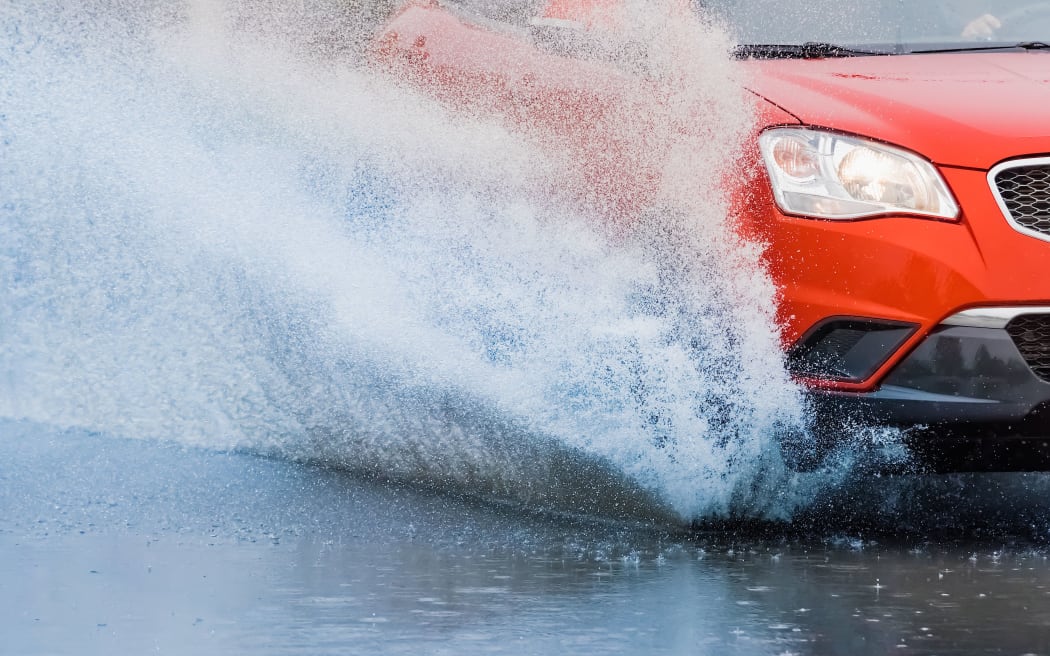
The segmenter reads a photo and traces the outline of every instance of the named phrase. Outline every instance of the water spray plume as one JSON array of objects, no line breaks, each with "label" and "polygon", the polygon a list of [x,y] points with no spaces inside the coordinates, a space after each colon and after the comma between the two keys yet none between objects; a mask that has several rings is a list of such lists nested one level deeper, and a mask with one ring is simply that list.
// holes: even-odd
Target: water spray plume
[{"label": "water spray plume", "polygon": [[781,461],[778,434],[806,429],[801,395],[783,371],[773,314],[775,290],[759,264],[760,247],[733,234],[720,179],[741,151],[751,114],[723,34],[681,16],[679,8],[629,1],[629,41],[644,46],[646,70],[619,93],[625,104],[600,125],[647,186],[645,203],[603,203],[571,143],[497,112],[433,97],[415,82],[369,64],[372,34],[383,12],[375,7],[349,15],[336,3],[222,3],[197,0],[175,7],[143,2],[9,3],[0,15],[0,373],[0,415],[133,437],[164,439],[318,461],[386,478],[559,510],[684,520],[725,515],[788,517],[830,478],[789,472]]}]

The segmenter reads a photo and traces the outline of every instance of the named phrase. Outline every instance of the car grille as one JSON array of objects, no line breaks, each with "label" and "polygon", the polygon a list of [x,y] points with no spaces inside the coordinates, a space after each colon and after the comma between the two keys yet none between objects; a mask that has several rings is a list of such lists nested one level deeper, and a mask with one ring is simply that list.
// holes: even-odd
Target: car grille
[{"label": "car grille", "polygon": [[1033,314],[1019,316],[1010,321],[1006,328],[1025,361],[1037,376],[1045,381],[1050,382],[1050,314]]},{"label": "car grille", "polygon": [[1008,218],[1018,230],[1050,241],[1050,159],[1042,158],[1037,160],[1025,160],[1007,163],[993,169],[993,185],[1001,202],[1002,207]]}]

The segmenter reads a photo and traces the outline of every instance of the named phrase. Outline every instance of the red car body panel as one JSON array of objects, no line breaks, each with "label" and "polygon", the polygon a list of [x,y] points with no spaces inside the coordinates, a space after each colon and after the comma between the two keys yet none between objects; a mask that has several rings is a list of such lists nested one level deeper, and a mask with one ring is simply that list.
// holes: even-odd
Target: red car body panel
[{"label": "red car body panel", "polygon": [[814,60],[786,60],[743,63],[752,70],[750,87],[758,94],[781,105],[807,124],[833,127],[843,131],[872,137],[916,151],[938,164],[987,170],[999,161],[1023,153],[1050,152],[1050,63],[1043,51],[1013,53],[964,53],[861,57]]},{"label": "red car body panel", "polygon": [[[1033,53],[935,54],[741,62],[749,90],[758,98],[756,136],[767,127],[781,125],[817,126],[873,139],[911,150],[935,163],[962,209],[957,221],[898,215],[851,221],[820,220],[786,215],[779,210],[755,147],[748,155],[753,165],[736,180],[728,180],[740,232],[767,243],[767,265],[781,292],[778,311],[786,349],[821,322],[837,316],[870,317],[916,324],[917,330],[872,373],[861,381],[809,380],[810,385],[848,392],[870,392],[947,317],[970,307],[1000,305],[1050,305],[1050,243],[1016,231],[1004,218],[988,181],[988,169],[1005,159],[1050,154],[1050,54]],[[587,202],[621,216],[649,202],[659,173],[652,169],[653,151],[669,146],[666,140],[640,129],[635,135],[602,128],[607,121],[646,117],[650,107],[638,105],[640,79],[604,61],[576,58],[537,47],[524,30],[474,23],[434,3],[416,2],[399,11],[376,41],[377,59],[455,106],[498,111],[575,152],[590,193]]]}]

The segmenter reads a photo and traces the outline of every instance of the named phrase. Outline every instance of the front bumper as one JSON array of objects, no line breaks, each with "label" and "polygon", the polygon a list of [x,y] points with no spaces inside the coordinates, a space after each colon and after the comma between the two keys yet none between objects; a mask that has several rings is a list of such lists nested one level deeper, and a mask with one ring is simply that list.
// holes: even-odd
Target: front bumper
[{"label": "front bumper", "polygon": [[843,375],[791,370],[808,384],[841,392],[867,394],[881,389],[906,356],[916,351],[931,334],[941,328],[949,314],[977,306],[1050,305],[1050,243],[1019,232],[1005,219],[984,171],[940,167],[943,174],[964,212],[956,223],[900,216],[861,221],[823,221],[780,214],[766,185],[757,185],[754,199],[741,213],[744,233],[770,245],[765,256],[771,275],[782,291],[777,314],[785,347],[792,352],[826,322],[860,320],[914,327],[911,335],[872,370],[862,367]]},{"label": "front bumper", "polygon": [[1050,307],[1019,307],[1015,308],[983,308],[960,313],[943,321],[900,361],[875,391],[860,393],[813,390],[812,398],[818,417],[912,429],[907,433],[909,442],[919,455],[935,457],[937,468],[955,470],[1043,470],[1050,466],[1050,379],[1040,365],[1050,348],[1031,350],[1017,333],[1015,321],[1039,317],[1050,327]]},{"label": "front bumper", "polygon": [[1030,315],[1050,315],[1050,308],[993,308],[987,310],[964,312],[950,317],[934,330],[890,372],[876,391],[857,394],[828,392],[820,394],[830,402],[848,402],[871,420],[881,424],[906,425],[964,423],[1020,423],[1042,406],[1050,403],[1050,383],[1037,375],[1006,328],[1014,318]]}]

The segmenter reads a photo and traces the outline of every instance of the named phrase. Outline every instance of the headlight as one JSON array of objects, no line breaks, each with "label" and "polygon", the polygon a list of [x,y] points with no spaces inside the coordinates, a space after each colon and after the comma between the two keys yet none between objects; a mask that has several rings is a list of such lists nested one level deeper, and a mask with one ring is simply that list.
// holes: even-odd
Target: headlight
[{"label": "headlight", "polygon": [[778,206],[786,213],[826,219],[854,219],[901,213],[953,220],[958,217],[958,207],[944,180],[930,162],[910,152],[872,141],[816,129],[792,128],[774,128],[762,133],[759,142]]}]

